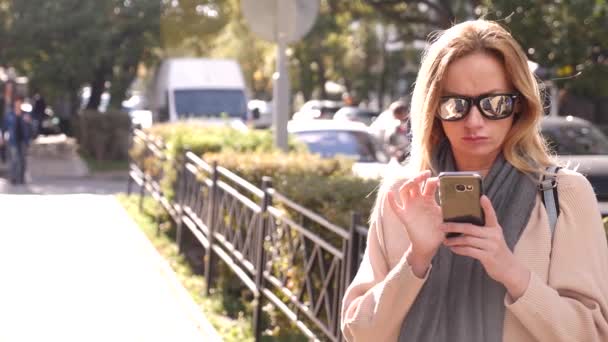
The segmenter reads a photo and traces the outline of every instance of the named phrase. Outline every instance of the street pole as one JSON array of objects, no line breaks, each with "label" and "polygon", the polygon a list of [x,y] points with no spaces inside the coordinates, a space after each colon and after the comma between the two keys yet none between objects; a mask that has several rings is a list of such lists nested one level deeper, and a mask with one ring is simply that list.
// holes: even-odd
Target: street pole
[{"label": "street pole", "polygon": [[549,82],[550,96],[550,111],[549,115],[553,117],[554,117],[558,116],[559,108],[559,90],[557,86],[554,82]]},{"label": "street pole", "polygon": [[287,44],[286,30],[287,24],[285,21],[288,16],[286,15],[287,9],[284,1],[276,0],[277,12],[277,16],[276,20],[277,26],[276,32],[277,34],[277,44],[276,71],[272,78],[274,82],[273,86],[274,118],[273,116],[275,145],[283,151],[287,151],[288,147],[287,126],[287,122],[289,107],[289,81],[286,52]]}]

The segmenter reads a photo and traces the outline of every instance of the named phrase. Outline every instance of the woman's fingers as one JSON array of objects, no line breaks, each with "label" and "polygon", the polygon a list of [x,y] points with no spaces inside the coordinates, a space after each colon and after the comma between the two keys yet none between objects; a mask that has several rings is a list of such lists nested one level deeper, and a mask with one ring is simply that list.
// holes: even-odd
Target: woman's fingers
[{"label": "woman's fingers", "polygon": [[471,247],[467,247],[458,246],[454,247],[450,247],[450,250],[454,253],[463,256],[467,256],[478,260],[481,261],[483,257],[485,252],[482,250],[477,248]]},{"label": "woman's fingers", "polygon": [[485,222],[486,226],[491,227],[500,227],[495,211],[489,198],[485,195],[483,195],[480,200],[480,203],[483,209],[485,217]]},{"label": "woman's fingers", "polygon": [[491,241],[487,239],[468,235],[462,235],[457,237],[448,238],[444,241],[444,245],[451,247],[470,247],[479,249],[484,250],[489,250],[491,246]]},{"label": "woman's fingers", "polygon": [[410,190],[414,185],[413,180],[408,180],[402,185],[401,186],[398,191],[400,199],[402,204],[406,202],[410,195]]},{"label": "woman's fingers", "polygon": [[403,207],[408,200],[428,194],[434,194],[437,187],[438,182],[437,178],[429,178],[432,172],[428,171],[425,171],[410,179],[400,186],[401,187],[397,190],[401,204],[397,203],[394,192],[389,190],[388,197],[389,203],[394,211],[398,212],[403,209]]},{"label": "woman's fingers", "polygon": [[434,196],[437,188],[438,186],[438,179],[437,177],[427,178],[425,185],[424,184],[423,195],[426,196]]},{"label": "woman's fingers", "polygon": [[440,226],[441,230],[447,233],[459,233],[475,237],[486,238],[488,237],[490,232],[486,229],[472,224],[464,223],[445,223]]},{"label": "woman's fingers", "polygon": [[424,171],[416,176],[405,183],[403,187],[407,184],[407,187],[409,196],[413,197],[417,197],[422,195],[421,190],[425,182],[430,176],[431,175],[430,171]]},{"label": "woman's fingers", "polygon": [[387,197],[389,204],[394,212],[397,213],[399,213],[400,209],[401,211],[403,209],[396,203],[395,196],[392,190],[388,192],[388,197]]},{"label": "woman's fingers", "polygon": [[420,181],[418,178],[418,177],[413,180],[412,185],[409,189],[409,193],[410,197],[417,197],[421,196],[421,185]]}]

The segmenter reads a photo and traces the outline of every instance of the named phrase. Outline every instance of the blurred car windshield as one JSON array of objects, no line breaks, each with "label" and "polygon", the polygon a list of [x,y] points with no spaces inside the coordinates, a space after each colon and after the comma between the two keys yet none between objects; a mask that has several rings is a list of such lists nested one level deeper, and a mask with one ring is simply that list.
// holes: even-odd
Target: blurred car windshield
[{"label": "blurred car windshield", "polygon": [[595,155],[608,154],[608,139],[598,128],[591,126],[574,125],[570,126],[565,126],[553,127],[550,129],[543,129],[542,134],[548,142],[550,147],[559,155]]},{"label": "blurred car windshield", "polygon": [[338,118],[341,119],[346,118],[352,120],[359,121],[369,125],[379,116],[378,112],[368,110],[355,107],[343,107],[336,112],[334,118]]},{"label": "blurred car windshield", "polygon": [[370,135],[364,132],[336,130],[326,130],[322,131],[309,131],[293,132],[298,140],[306,144],[311,153],[318,154],[325,158],[330,158],[339,155],[343,155],[354,159],[360,162],[384,162],[388,161],[384,154],[377,146]]},{"label": "blurred car windshield", "polygon": [[333,118],[334,114],[343,106],[343,102],[328,100],[311,100],[307,102],[300,108],[299,112],[304,113],[309,113],[313,114],[313,118],[318,119],[329,119]]},{"label": "blurred car windshield", "polygon": [[241,90],[234,90],[196,89],[192,90],[176,90],[174,94],[175,96],[175,107],[179,117],[209,117],[207,116],[219,117],[224,113],[230,117],[245,117],[247,105],[245,102],[245,96]]}]

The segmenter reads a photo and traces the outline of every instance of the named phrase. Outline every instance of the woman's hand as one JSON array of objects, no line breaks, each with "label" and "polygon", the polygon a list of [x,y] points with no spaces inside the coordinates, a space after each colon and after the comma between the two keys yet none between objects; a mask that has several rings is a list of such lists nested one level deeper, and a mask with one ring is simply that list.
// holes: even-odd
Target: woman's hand
[{"label": "woman's hand", "polygon": [[[442,222],[441,210],[435,199],[435,193],[438,183],[438,178],[430,178],[430,171],[425,171],[403,184],[398,191],[401,204],[396,203],[395,195],[392,191],[388,193],[388,200],[391,207],[403,225],[404,225],[411,243],[408,258],[411,267],[420,266],[418,269],[425,269],[428,265],[439,247],[445,238],[445,233],[439,229]],[[414,272],[420,277],[419,272]]]},{"label": "woman's hand", "polygon": [[502,229],[497,220],[495,212],[490,201],[486,196],[482,196],[480,202],[485,214],[486,222],[485,227],[462,223],[446,223],[442,225],[441,230],[446,233],[462,233],[463,235],[445,240],[444,244],[450,248],[455,254],[471,257],[480,261],[490,277],[504,285],[512,298],[516,300],[526,291],[530,277],[530,271],[518,261],[506,244]]}]

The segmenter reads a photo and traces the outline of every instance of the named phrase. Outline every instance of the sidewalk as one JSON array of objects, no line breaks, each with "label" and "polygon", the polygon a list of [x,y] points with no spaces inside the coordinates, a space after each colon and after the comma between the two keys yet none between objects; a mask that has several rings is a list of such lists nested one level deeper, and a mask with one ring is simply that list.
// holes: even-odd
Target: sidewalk
[{"label": "sidewalk", "polygon": [[126,189],[126,178],[73,175],[44,174],[48,161],[34,156],[29,166],[37,168],[26,186],[12,186],[4,179],[0,179],[0,303],[0,341],[220,341],[218,336],[170,268],[111,194]]}]

